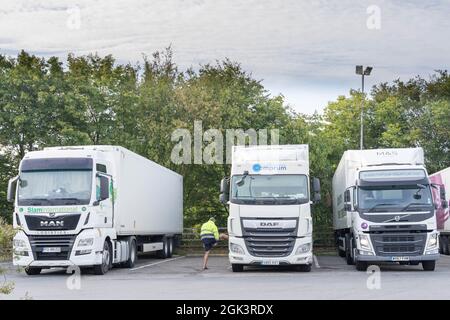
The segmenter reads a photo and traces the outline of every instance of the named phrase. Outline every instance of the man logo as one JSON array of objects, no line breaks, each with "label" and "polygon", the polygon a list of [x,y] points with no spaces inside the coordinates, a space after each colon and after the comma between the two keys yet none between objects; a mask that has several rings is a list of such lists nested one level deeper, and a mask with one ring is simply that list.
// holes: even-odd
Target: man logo
[{"label": "man logo", "polygon": [[49,213],[49,217],[53,218],[54,216],[55,218],[55,213]]},{"label": "man logo", "polygon": [[41,227],[63,227],[64,225],[64,221],[41,221],[40,224]]}]

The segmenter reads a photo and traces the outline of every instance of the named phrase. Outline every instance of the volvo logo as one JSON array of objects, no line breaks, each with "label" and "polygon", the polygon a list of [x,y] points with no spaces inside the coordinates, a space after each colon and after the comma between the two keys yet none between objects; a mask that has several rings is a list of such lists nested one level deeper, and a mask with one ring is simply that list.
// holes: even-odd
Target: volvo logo
[{"label": "volvo logo", "polygon": [[43,227],[63,227],[64,225],[64,221],[40,221],[40,226]]},{"label": "volvo logo", "polygon": [[400,221],[400,216],[395,216],[394,220],[397,222]]}]

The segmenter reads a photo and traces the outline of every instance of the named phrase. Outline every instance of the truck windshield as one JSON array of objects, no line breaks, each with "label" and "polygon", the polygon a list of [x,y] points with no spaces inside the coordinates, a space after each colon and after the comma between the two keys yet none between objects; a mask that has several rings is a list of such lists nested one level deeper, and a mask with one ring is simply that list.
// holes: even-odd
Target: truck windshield
[{"label": "truck windshield", "polygon": [[360,187],[358,193],[358,205],[361,210],[372,212],[413,211],[428,210],[431,205],[432,207],[432,199],[429,185],[416,184],[416,185],[384,186],[368,187],[370,186]]},{"label": "truck windshield", "polygon": [[235,203],[255,203],[260,202],[276,204],[295,204],[308,202],[308,180],[306,175],[249,175],[245,176],[241,175],[236,175],[232,177],[231,186],[231,201]]},{"label": "truck windshield", "polygon": [[38,206],[43,205],[47,206],[56,205],[82,205],[89,204],[91,195],[92,185],[92,159],[34,159],[30,160],[25,160],[22,164],[18,189],[18,204]]}]

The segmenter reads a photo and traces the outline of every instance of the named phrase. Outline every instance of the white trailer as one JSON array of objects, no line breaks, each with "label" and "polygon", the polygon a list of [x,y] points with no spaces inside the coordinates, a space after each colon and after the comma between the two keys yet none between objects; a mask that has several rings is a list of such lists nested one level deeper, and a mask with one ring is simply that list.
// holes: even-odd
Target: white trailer
[{"label": "white trailer", "polygon": [[318,201],[320,197],[320,185],[318,179],[314,179],[313,188],[310,188],[308,145],[273,145],[271,146],[235,146],[232,150],[232,156],[231,177],[223,179],[221,183],[221,201],[229,206],[228,230],[229,234],[229,258],[233,272],[243,271],[245,265],[267,265],[271,266],[286,265],[297,265],[303,271],[310,271],[312,262],[312,233],[311,200]]},{"label": "white trailer", "polygon": [[14,227],[21,228],[14,239],[14,264],[25,267],[27,274],[38,274],[43,268],[76,266],[85,267],[93,267],[96,274],[104,274],[114,265],[133,267],[137,258],[137,252],[156,252],[161,259],[170,257],[181,236],[183,227],[183,181],[180,175],[122,147],[116,146],[78,146],[76,147],[54,147],[27,153],[19,165],[19,175],[11,180],[8,187],[8,199],[14,202]]},{"label": "white trailer", "polygon": [[438,236],[435,212],[431,192],[432,186],[425,168],[423,150],[419,148],[400,148],[398,149],[349,150],[343,154],[332,180],[333,224],[339,255],[346,258],[347,263],[356,265],[357,270],[366,270],[368,264],[387,262],[416,265],[422,263],[424,270],[434,271],[435,261],[439,258],[438,247]]},{"label": "white trailer", "polygon": [[450,167],[430,175],[430,181],[438,187],[433,189],[433,194],[434,200],[436,204],[436,211],[437,227],[440,234],[439,243],[440,253],[447,255],[450,255],[450,221],[449,217],[450,213],[449,207],[450,203],[447,197],[450,193]]}]

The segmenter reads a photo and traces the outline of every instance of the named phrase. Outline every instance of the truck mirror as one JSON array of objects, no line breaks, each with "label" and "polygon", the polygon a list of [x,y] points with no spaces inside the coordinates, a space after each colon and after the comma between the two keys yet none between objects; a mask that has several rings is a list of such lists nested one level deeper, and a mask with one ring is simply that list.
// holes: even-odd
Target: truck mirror
[{"label": "truck mirror", "polygon": [[219,200],[222,204],[226,204],[227,203],[229,199],[228,198],[228,194],[222,193],[221,192],[219,196]]},{"label": "truck mirror", "polygon": [[313,202],[316,203],[320,202],[321,198],[321,196],[320,192],[315,192],[314,195]]},{"label": "truck mirror", "polygon": [[99,196],[98,201],[102,201],[109,198],[109,181],[107,177],[103,176],[99,176],[100,184],[100,192]]},{"label": "truck mirror", "polygon": [[441,185],[439,189],[440,193],[440,200],[445,202],[446,198],[446,194],[445,189],[443,185]]},{"label": "truck mirror", "polygon": [[229,192],[229,179],[227,178],[223,178],[220,183],[220,193],[228,194]]},{"label": "truck mirror", "polygon": [[349,203],[345,203],[344,206],[344,210],[347,211],[351,211],[351,204]]},{"label": "truck mirror", "polygon": [[318,178],[314,177],[313,180],[313,191],[316,193],[320,193],[321,190],[320,181]]},{"label": "truck mirror", "polygon": [[17,183],[19,179],[19,175],[15,177],[10,179],[8,183],[7,197],[7,201],[9,202],[13,202],[15,198],[15,192],[17,187]]},{"label": "truck mirror", "polygon": [[443,200],[441,204],[441,207],[445,209],[447,209],[449,206],[447,201],[445,200]]}]

